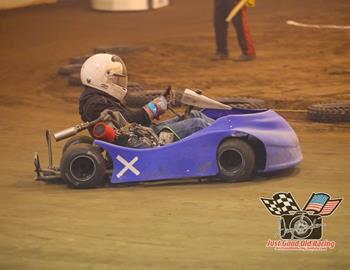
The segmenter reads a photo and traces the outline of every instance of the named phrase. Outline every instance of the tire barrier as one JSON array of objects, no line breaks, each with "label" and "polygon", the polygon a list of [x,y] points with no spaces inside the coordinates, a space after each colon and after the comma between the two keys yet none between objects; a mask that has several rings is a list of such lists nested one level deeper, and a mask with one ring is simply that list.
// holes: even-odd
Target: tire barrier
[{"label": "tire barrier", "polygon": [[307,114],[307,118],[310,120],[320,122],[328,123],[345,122],[349,122],[350,120],[350,102],[341,102],[339,103],[316,104],[315,104],[308,107]]},{"label": "tire barrier", "polygon": [[[227,104],[235,108],[250,109],[266,109],[265,101],[260,99],[244,97],[214,97],[214,99],[222,103]],[[125,98],[127,105],[131,107],[141,107],[160,95],[165,91],[163,90],[148,90],[144,91],[135,92],[129,91]],[[176,107],[182,106],[181,101],[182,94],[176,91],[175,106]]]},{"label": "tire barrier", "polygon": [[129,93],[133,93],[137,92],[140,93],[138,92],[144,91],[143,85],[142,87],[139,83],[131,81],[130,81],[129,80],[127,87]]},{"label": "tire barrier", "polygon": [[234,108],[247,109],[266,109],[267,107],[264,100],[255,98],[243,97],[218,97],[214,99],[222,103],[227,104]]},{"label": "tire barrier", "polygon": [[139,46],[123,45],[114,45],[112,46],[98,46],[93,49],[93,52],[96,53],[103,53],[120,54],[125,54],[135,52],[141,50],[145,48]]},{"label": "tire barrier", "polygon": [[[58,70],[58,75],[68,76],[68,84],[72,86],[76,86],[81,85],[80,78],[77,74],[79,74],[83,64],[88,58],[94,54],[98,53],[102,53],[121,54],[121,55],[125,54],[130,53],[144,49],[144,47],[128,45],[113,45],[109,46],[98,46],[93,49],[93,53],[75,56],[71,57],[68,64],[61,66]],[[135,83],[129,83],[128,88],[131,92],[144,90],[139,84],[135,85]]]},{"label": "tire barrier", "polygon": [[68,84],[71,86],[81,86],[80,72],[79,73],[75,72],[77,73],[73,73],[69,75],[68,80]]},{"label": "tire barrier", "polygon": [[86,55],[75,56],[70,58],[69,61],[70,64],[80,64],[82,65],[87,59],[93,55],[94,54],[84,54]]},{"label": "tire barrier", "polygon": [[77,64],[78,63],[74,64],[70,64],[62,66],[59,68],[58,73],[61,75],[69,75],[73,73],[77,73],[80,72],[82,64]]}]

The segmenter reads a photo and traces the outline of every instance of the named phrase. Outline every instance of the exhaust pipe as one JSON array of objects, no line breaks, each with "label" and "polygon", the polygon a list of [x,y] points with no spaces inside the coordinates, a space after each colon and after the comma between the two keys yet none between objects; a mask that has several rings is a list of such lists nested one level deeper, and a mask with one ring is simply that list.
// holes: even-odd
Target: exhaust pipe
[{"label": "exhaust pipe", "polygon": [[101,120],[102,119],[98,118],[96,120],[89,122],[82,123],[77,125],[73,127],[68,128],[58,132],[54,133],[54,137],[57,142],[67,138],[71,137],[84,130],[92,126],[93,126]]},{"label": "exhaust pipe", "polygon": [[79,131],[76,127],[72,127],[63,130],[56,133],[54,133],[54,137],[57,142],[62,140],[73,136],[77,134]]}]

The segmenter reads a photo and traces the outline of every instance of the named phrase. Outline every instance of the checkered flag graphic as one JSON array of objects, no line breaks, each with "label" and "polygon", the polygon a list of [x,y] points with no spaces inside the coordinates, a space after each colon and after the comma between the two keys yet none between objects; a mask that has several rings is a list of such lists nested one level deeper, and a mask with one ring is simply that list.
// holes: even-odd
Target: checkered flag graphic
[{"label": "checkered flag graphic", "polygon": [[272,199],[265,198],[261,198],[261,199],[263,203],[272,215],[277,215],[279,216],[300,210],[299,206],[298,205],[295,201],[291,194],[292,193],[276,193],[273,197]]}]

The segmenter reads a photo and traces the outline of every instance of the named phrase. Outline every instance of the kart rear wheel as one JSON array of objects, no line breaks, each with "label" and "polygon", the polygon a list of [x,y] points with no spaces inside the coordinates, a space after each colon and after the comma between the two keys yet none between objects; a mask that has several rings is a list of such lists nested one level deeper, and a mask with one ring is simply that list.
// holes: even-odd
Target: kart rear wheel
[{"label": "kart rear wheel", "polygon": [[71,145],[63,155],[61,160],[61,164],[60,168],[62,177],[69,186],[75,188],[91,188],[101,186],[105,181],[106,164],[104,159],[99,148],[95,146],[88,144],[78,144],[76,145]]},{"label": "kart rear wheel", "polygon": [[253,149],[248,143],[241,139],[234,138],[225,141],[219,146],[217,154],[217,159],[219,170],[219,175],[222,180],[229,182],[233,182],[248,179],[252,177],[255,169],[256,158],[255,153]]},{"label": "kart rear wheel", "polygon": [[77,136],[70,138],[64,145],[62,150],[62,154],[64,154],[70,146],[83,143],[86,144],[92,144],[94,140],[92,137],[86,136]]}]

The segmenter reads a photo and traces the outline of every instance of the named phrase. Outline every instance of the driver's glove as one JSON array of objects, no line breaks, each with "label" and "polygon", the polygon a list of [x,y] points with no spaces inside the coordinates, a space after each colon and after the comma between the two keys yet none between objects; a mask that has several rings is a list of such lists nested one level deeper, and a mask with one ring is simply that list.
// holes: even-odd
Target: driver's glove
[{"label": "driver's glove", "polygon": [[143,107],[147,114],[150,119],[151,120],[155,118],[158,119],[160,115],[162,115],[167,109],[167,99],[162,95],[158,97],[144,106]]},{"label": "driver's glove", "polygon": [[163,94],[162,94],[166,99],[169,105],[175,105],[175,102],[176,98],[174,90],[172,90],[171,86],[168,86],[165,90]]}]

